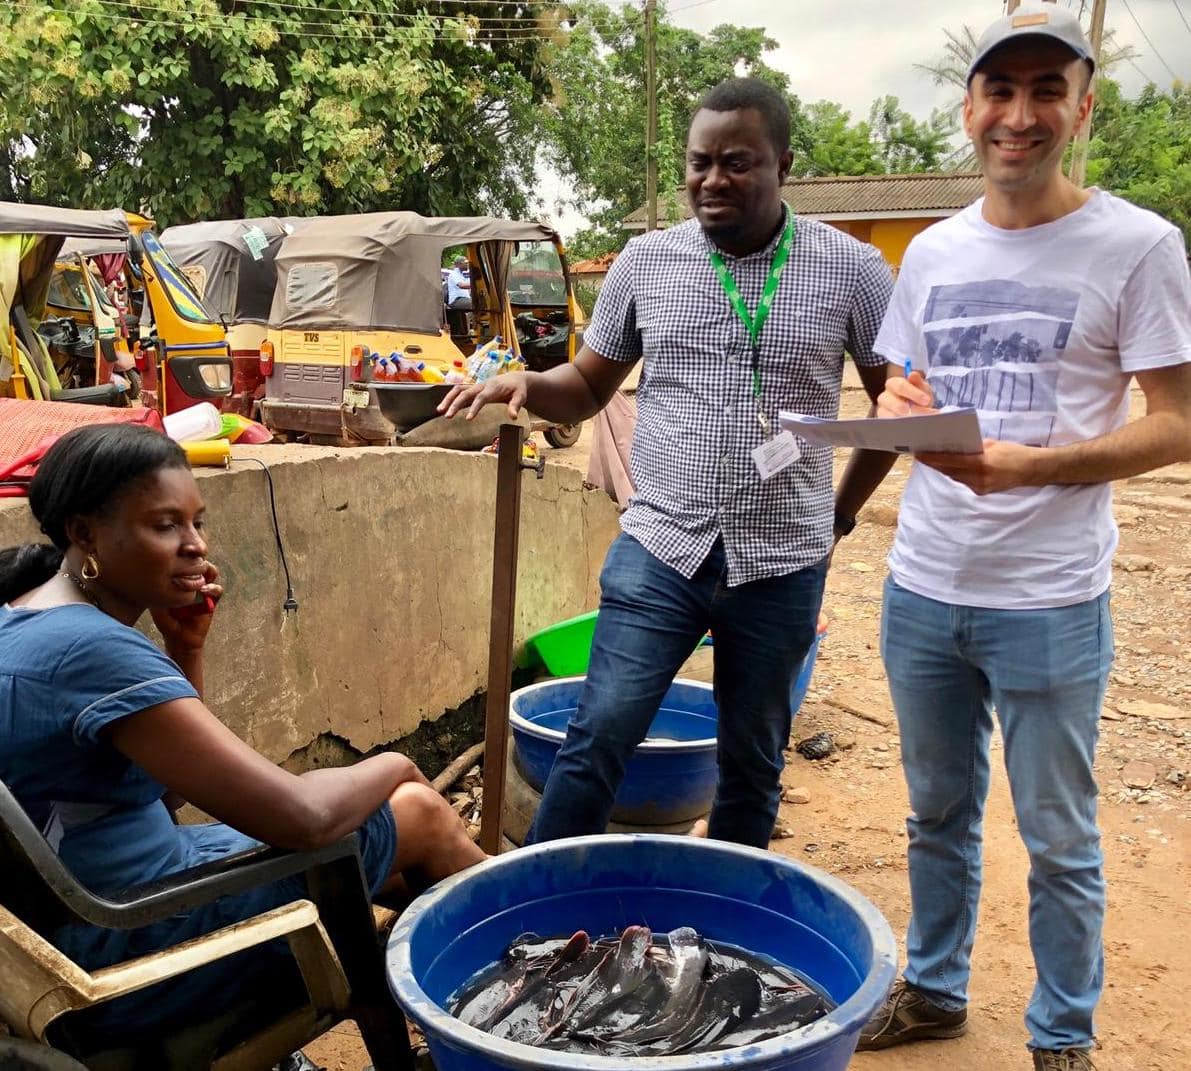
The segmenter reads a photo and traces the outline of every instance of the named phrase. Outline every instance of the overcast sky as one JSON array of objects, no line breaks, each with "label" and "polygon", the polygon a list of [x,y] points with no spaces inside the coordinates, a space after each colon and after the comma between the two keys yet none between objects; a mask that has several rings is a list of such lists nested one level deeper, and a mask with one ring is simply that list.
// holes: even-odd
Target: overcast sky
[{"label": "overcast sky", "polygon": [[[945,107],[954,101],[954,91],[938,87],[913,64],[926,63],[941,55],[945,45],[944,28],[959,29],[966,23],[978,32],[1003,12],[1001,0],[760,0],[668,0],[669,17],[676,25],[704,33],[721,23],[762,27],[779,46],[767,54],[766,63],[788,74],[791,88],[804,103],[826,98],[843,104],[855,120],[866,118],[873,99],[888,93],[898,96],[904,109],[924,120],[933,107]],[[1136,94],[1148,79],[1167,89],[1174,79],[1167,65],[1185,82],[1191,82],[1191,30],[1180,15],[1191,25],[1191,0],[1107,0],[1105,28],[1114,30],[1116,43],[1131,45],[1137,53],[1134,66],[1124,62],[1113,73],[1127,95]],[[567,235],[584,222],[572,212],[555,213],[548,202],[547,212]],[[547,202],[564,193],[556,180],[544,184]],[[1081,0],[1058,0],[1058,4],[1079,10]]]}]

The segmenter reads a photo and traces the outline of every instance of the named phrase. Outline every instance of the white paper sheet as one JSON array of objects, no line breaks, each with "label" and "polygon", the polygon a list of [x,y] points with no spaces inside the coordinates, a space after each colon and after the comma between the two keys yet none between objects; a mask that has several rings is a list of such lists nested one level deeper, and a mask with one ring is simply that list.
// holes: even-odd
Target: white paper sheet
[{"label": "white paper sheet", "polygon": [[934,413],[895,418],[870,418],[833,420],[783,411],[779,413],[779,425],[808,442],[819,445],[844,446],[900,453],[942,452],[947,453],[981,453],[982,437],[976,410],[972,408],[953,408]]}]

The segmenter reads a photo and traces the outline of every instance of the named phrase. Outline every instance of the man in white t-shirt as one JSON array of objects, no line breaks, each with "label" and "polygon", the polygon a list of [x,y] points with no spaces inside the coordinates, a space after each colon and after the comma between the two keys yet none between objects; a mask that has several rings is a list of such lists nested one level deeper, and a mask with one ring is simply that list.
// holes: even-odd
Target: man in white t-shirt
[{"label": "man in white t-shirt", "polygon": [[457,256],[454,260],[452,269],[448,273],[446,277],[447,290],[446,301],[448,308],[468,310],[472,309],[471,286],[468,261],[466,257]]},{"label": "man in white t-shirt", "polygon": [[[907,251],[876,348],[890,363],[878,415],[900,416],[950,404],[976,407],[985,437],[983,453],[919,455],[904,494],[885,594],[881,650],[898,716],[911,809],[908,856],[912,906],[904,979],[861,1034],[860,1049],[879,1049],[909,1041],[959,1036],[966,1028],[967,986],[980,889],[983,810],[989,784],[989,742],[996,708],[1019,829],[1029,853],[1030,936],[1038,980],[1025,1017],[1036,1070],[1081,1071],[1092,1068],[1093,1014],[1103,983],[1102,924],[1105,902],[1093,763],[1101,705],[1114,650],[1107,592],[1117,535],[1109,482],[1191,457],[1191,289],[1182,234],[1161,218],[1099,190],[1079,189],[1061,173],[1064,147],[1091,111],[1092,52],[1073,14],[1053,4],[1032,4],[997,21],[980,40],[965,95],[964,124],[983,166],[987,189],[981,202],[919,235]],[[1146,398],[1146,415],[1127,423],[1129,382],[1135,377]]]}]

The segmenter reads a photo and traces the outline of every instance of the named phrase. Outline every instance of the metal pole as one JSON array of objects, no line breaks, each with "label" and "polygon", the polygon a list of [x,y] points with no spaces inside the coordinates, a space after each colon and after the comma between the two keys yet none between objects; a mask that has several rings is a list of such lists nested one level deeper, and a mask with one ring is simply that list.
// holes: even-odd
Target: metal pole
[{"label": "metal pole", "polygon": [[657,97],[656,74],[656,0],[645,0],[644,9],[645,82],[647,103],[646,126],[646,187],[647,231],[653,231],[657,225]]},{"label": "metal pole", "polygon": [[[1076,185],[1082,187],[1085,182],[1093,115],[1090,111],[1074,142],[1070,165],[1069,178]],[[1095,61],[1095,70],[1090,87],[1094,94],[1099,75],[1106,4],[1106,0],[1094,0],[1091,20],[1090,41]]]},{"label": "metal pole", "polygon": [[502,842],[509,707],[513,661],[516,583],[522,475],[522,447],[525,429],[519,425],[502,424],[500,428],[494,530],[490,644],[483,769],[484,789],[479,846],[490,855],[499,854]]}]

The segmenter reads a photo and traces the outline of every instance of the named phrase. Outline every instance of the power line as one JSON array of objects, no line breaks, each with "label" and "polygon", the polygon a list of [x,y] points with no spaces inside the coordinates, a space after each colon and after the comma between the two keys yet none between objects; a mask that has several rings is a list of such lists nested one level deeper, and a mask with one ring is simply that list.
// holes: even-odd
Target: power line
[{"label": "power line", "polygon": [[1128,62],[1143,80],[1145,84],[1150,84],[1157,85],[1157,81],[1151,77],[1139,67],[1137,63],[1129,56],[1125,56],[1126,61]]},{"label": "power line", "polygon": [[[321,15],[373,15],[387,17],[413,18],[429,13],[385,6],[378,3],[372,7],[356,7],[346,10],[332,11],[316,3],[288,3],[281,0],[268,0],[269,6],[300,11],[308,11]],[[463,15],[467,8],[490,4],[494,0],[426,0],[427,3],[458,6],[461,10],[459,14],[450,17],[471,18],[477,21],[505,23],[515,20],[511,17]],[[563,0],[512,0],[520,6],[546,9],[563,7]]]},{"label": "power line", "polygon": [[[281,0],[266,0],[271,6],[316,11],[320,13],[331,14],[327,9],[316,3],[286,3]],[[445,5],[455,5],[465,8],[491,4],[503,0],[426,0],[424,2]],[[518,6],[547,8],[563,6],[563,0],[504,0],[504,2],[516,2]],[[382,5],[375,8],[358,8],[352,13],[395,14],[408,13],[396,8],[390,8]]]},{"label": "power line", "polygon": [[1191,32],[1191,22],[1189,22],[1186,16],[1183,12],[1178,0],[1172,0],[1175,9],[1186,28]]},{"label": "power line", "polygon": [[[339,32],[327,33],[306,29],[292,29],[284,23],[261,17],[240,14],[231,16],[252,24],[264,24],[282,37],[336,39],[349,38],[353,40],[372,41],[389,40],[388,34],[355,32],[366,28],[376,30],[376,26],[367,27],[357,22],[305,22],[297,18],[292,19],[299,27],[316,26],[327,28],[339,28]],[[477,28],[484,31],[482,38],[475,43],[482,44],[539,40],[543,37],[539,29],[507,27],[503,20],[493,20],[498,28],[485,30],[483,25]],[[179,23],[163,18],[139,18],[130,14],[101,11],[90,11],[81,14],[114,22],[136,25],[177,29]],[[101,6],[159,12],[177,16],[177,10],[143,3],[132,3],[125,0],[92,0]],[[460,35],[477,29],[475,24],[453,15],[452,20],[458,20],[458,32],[436,32],[428,35],[431,40],[458,40]],[[20,0],[0,0],[0,5],[16,11],[28,6]],[[414,30],[418,28],[418,23],[406,23],[397,28]],[[446,29],[439,19],[438,30]]]},{"label": "power line", "polygon": [[[293,31],[283,31],[280,25],[288,23],[304,27],[331,29],[360,26],[358,19],[374,16],[384,19],[405,19],[409,26],[424,24],[426,19],[454,21],[460,30],[485,29],[487,39],[499,39],[487,35],[501,33],[511,40],[539,39],[542,31],[536,26],[518,26],[510,19],[482,17],[460,13],[448,15],[432,15],[426,12],[406,12],[359,9],[341,12],[341,18],[331,20],[305,19],[295,15],[282,14],[273,18],[234,11],[230,13],[210,12],[211,17],[237,18],[251,24],[264,24],[293,36]],[[140,18],[136,16],[125,16],[122,20],[145,25],[176,25],[177,8],[125,0],[92,0],[103,7],[157,12],[174,18]],[[27,10],[30,5],[22,0],[0,0],[9,8]],[[314,10],[308,5],[282,4],[277,6],[299,10]],[[112,18],[100,12],[78,12],[74,13]],[[338,36],[310,32],[307,36]],[[333,15],[331,11],[318,9],[322,14]],[[50,10],[67,13],[64,9],[51,8]]]},{"label": "power line", "polygon": [[1178,80],[1178,76],[1158,51],[1140,23],[1129,4],[1128,0],[1122,0],[1123,5],[1137,27],[1142,36],[1149,46],[1158,60],[1167,70],[1173,79]]},{"label": "power line", "polygon": [[[511,33],[533,37],[541,36],[536,24],[517,26],[514,19],[466,14],[464,9],[452,14],[431,14],[425,11],[413,11],[382,7],[358,7],[336,12],[315,5],[278,2],[274,0],[273,6],[298,12],[310,11],[329,16],[330,20],[308,18],[284,14],[273,17],[232,10],[231,15],[249,21],[275,24],[279,19],[289,19],[303,26],[337,27],[349,19],[372,16],[382,19],[403,19],[415,24],[427,19],[448,19],[458,21],[462,27],[478,26],[482,28],[490,26]],[[175,14],[175,9],[152,4],[137,3],[126,0],[93,0],[101,4],[142,10],[150,8]],[[527,0],[541,8],[560,7],[559,0]],[[469,6],[489,0],[431,0],[437,3],[451,3]]]}]

